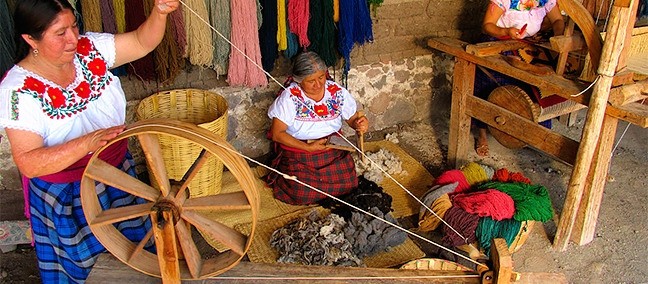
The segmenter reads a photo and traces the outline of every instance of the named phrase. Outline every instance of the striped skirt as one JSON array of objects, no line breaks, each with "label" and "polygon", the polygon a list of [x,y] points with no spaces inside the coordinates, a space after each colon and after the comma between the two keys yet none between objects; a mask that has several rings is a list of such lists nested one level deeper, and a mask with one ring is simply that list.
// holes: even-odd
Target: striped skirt
[{"label": "striped skirt", "polygon": [[[35,247],[42,283],[83,283],[87,277],[99,254],[106,251],[103,246],[92,233],[88,225],[82,209],[80,197],[80,181],[69,183],[49,183],[37,178],[32,178],[29,182],[29,191],[31,220]],[[95,187],[98,199],[103,209],[111,208],[141,203],[145,201],[115,188],[99,184]],[[139,218],[114,224],[131,241],[137,242],[142,239],[150,225],[147,220]],[[131,155],[128,153],[120,169],[135,177],[134,164]]]}]

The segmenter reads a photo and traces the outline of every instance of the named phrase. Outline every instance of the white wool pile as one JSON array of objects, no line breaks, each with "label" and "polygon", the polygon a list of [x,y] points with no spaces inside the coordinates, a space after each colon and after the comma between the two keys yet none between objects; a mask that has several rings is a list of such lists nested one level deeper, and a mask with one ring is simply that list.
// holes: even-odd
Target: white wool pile
[{"label": "white wool pile", "polygon": [[395,144],[398,144],[399,142],[398,138],[396,133],[388,133],[390,134],[386,134],[385,140],[389,141]]},{"label": "white wool pile", "polygon": [[359,175],[364,175],[365,178],[378,184],[382,182],[384,176],[381,168],[390,175],[403,173],[401,160],[389,150],[381,149],[376,152],[364,152],[368,156],[363,163],[361,158],[357,156],[355,157],[356,173]]}]

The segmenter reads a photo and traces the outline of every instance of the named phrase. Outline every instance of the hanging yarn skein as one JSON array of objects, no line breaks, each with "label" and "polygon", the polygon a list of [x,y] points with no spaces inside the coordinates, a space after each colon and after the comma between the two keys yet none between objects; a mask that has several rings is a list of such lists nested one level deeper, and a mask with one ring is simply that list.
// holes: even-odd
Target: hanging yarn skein
[{"label": "hanging yarn skein", "polygon": [[193,9],[198,16],[187,9],[183,9],[185,24],[185,31],[191,31],[187,33],[187,54],[191,64],[200,66],[211,67],[213,56],[213,50],[214,46],[212,42],[212,31],[200,18],[207,20],[209,19],[207,8],[204,0],[185,0],[186,4]]},{"label": "hanging yarn skein", "polygon": [[126,30],[125,8],[125,4],[124,1],[109,1],[112,2],[114,14],[115,14],[115,19],[117,31],[117,33],[124,33]]},{"label": "hanging yarn skein", "polygon": [[332,1],[316,0],[310,0],[310,19],[308,25],[308,36],[311,41],[311,44],[308,49],[317,53],[328,66],[334,66],[337,60],[335,50],[335,25],[333,21],[333,5]]},{"label": "hanging yarn skein", "polygon": [[177,45],[177,52],[182,58],[187,56],[186,52],[187,38],[184,21],[183,10],[182,12],[183,7],[181,4],[176,10],[169,14],[170,26],[171,24],[173,32]]},{"label": "hanging yarn skein", "polygon": [[277,4],[277,0],[261,0],[261,6],[262,18],[265,19],[261,25],[259,31],[259,41],[260,43],[262,64],[265,71],[269,72],[273,70],[275,61],[278,55],[278,46],[276,38],[278,25],[277,24],[277,10],[276,12]]},{"label": "hanging yarn skein", "polygon": [[303,47],[306,47],[310,45],[310,41],[308,37],[308,32],[309,14],[310,16],[309,7],[309,0],[288,0],[288,25],[291,31],[297,35],[299,40],[299,44]]},{"label": "hanging yarn skein", "polygon": [[278,51],[282,51],[287,49],[287,25],[286,4],[286,0],[277,0],[277,35]]},{"label": "hanging yarn skein", "polygon": [[[181,70],[183,60],[179,57],[178,47],[173,37],[173,28],[171,24],[167,23],[165,27],[165,32],[162,40],[154,50],[153,53],[155,65],[155,69],[157,76],[157,81],[164,84],[172,82]],[[154,4],[154,0],[143,0],[146,14],[151,14],[151,9]]]},{"label": "hanging yarn skein", "polygon": [[85,32],[103,32],[102,23],[102,17],[100,8],[101,6],[99,0],[81,0],[81,10],[85,25]]},{"label": "hanging yarn skein", "polygon": [[[213,27],[221,33],[221,35],[229,40],[231,39],[231,21],[230,4],[228,0],[209,0],[210,16],[210,21]],[[213,60],[213,69],[216,71],[217,75],[222,75],[226,74],[229,67],[230,48],[231,48],[228,42],[216,33],[212,33],[213,41],[215,45],[214,47]]]},{"label": "hanging yarn skein", "polygon": [[[261,69],[257,67],[261,65],[261,55],[259,45],[257,19],[256,10],[256,0],[241,0],[239,1],[231,1],[231,8],[232,28],[231,37],[232,47],[227,80],[230,85],[235,86],[241,86],[254,87],[267,85],[267,78]],[[239,51],[235,50],[233,46],[237,47],[249,57],[257,66],[252,63],[243,56]]]},{"label": "hanging yarn skein", "polygon": [[117,33],[117,25],[114,11],[114,7],[112,4],[113,0],[100,0],[100,6],[101,16],[103,24],[103,31],[105,32],[114,34]]},{"label": "hanging yarn skein", "polygon": [[[144,7],[144,3],[140,0],[125,0],[126,31],[131,31],[137,29],[146,19]],[[152,52],[143,57],[128,64],[129,73],[134,74],[142,80],[155,80],[155,73],[154,58]]]},{"label": "hanging yarn skein", "polygon": [[339,50],[345,61],[344,70],[344,74],[348,73],[350,66],[350,54],[355,43],[362,44],[373,40],[372,23],[366,1],[364,0],[350,0],[348,1],[340,1],[339,12],[340,10],[340,19],[338,25],[339,33],[338,31]]}]

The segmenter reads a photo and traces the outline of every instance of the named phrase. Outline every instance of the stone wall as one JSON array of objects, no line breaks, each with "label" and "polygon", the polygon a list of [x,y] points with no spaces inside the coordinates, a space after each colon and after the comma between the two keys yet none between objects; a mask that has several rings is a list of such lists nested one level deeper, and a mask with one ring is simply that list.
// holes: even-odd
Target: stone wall
[{"label": "stone wall", "polygon": [[[382,130],[405,122],[430,120],[436,115],[444,115],[448,112],[451,89],[450,80],[453,63],[451,58],[425,48],[425,38],[433,36],[446,36],[471,41],[478,35],[481,19],[487,0],[385,0],[383,4],[371,12],[374,26],[374,42],[354,47],[351,59],[352,68],[349,73],[348,88],[364,108],[371,123],[371,130]],[[265,137],[269,122],[266,111],[280,87],[272,81],[268,87],[256,89],[229,87],[222,76],[218,77],[214,71],[196,66],[188,66],[171,84],[161,85],[155,82],[143,82],[134,77],[122,77],[121,81],[129,102],[127,122],[134,121],[134,108],[140,100],[156,92],[180,88],[196,88],[213,90],[225,97],[229,105],[229,126],[228,141],[243,154],[253,157],[261,156],[269,151],[269,142]],[[0,190],[19,190],[20,186],[18,172],[12,160],[8,141],[5,137],[0,139]],[[287,72],[288,62],[279,59],[272,74],[282,83]],[[339,81],[340,69],[333,72]],[[344,128],[344,133],[351,134],[350,129]],[[0,130],[0,136],[6,136],[4,131]]]}]

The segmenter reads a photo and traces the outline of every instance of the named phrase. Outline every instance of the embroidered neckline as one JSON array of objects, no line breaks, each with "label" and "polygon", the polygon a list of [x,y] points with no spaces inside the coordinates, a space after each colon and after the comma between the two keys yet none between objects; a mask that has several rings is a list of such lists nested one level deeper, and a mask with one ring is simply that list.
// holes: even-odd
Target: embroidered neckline
[{"label": "embroidered neckline", "polygon": [[[303,91],[297,84],[289,87],[291,97],[295,104],[295,112],[297,120],[311,120],[316,119],[318,115],[321,119],[329,119],[337,117],[341,114],[341,109],[343,105],[344,99],[340,92],[342,89],[334,82],[326,81],[325,94],[322,100],[316,102],[308,97],[308,101],[304,98]],[[328,99],[326,95],[327,91],[331,95]]]},{"label": "embroidered neckline", "polygon": [[544,7],[548,0],[511,0],[511,3],[509,8],[513,10],[524,11],[529,11],[535,8]]}]

